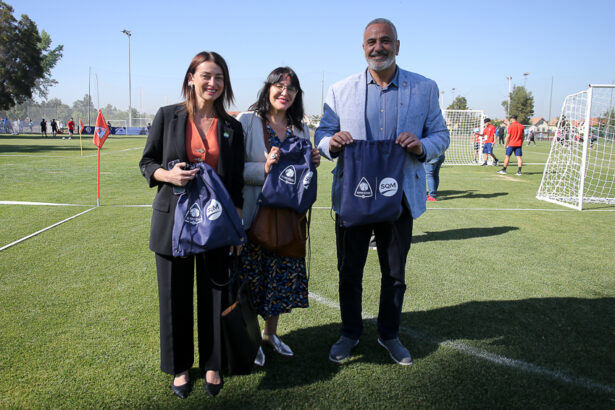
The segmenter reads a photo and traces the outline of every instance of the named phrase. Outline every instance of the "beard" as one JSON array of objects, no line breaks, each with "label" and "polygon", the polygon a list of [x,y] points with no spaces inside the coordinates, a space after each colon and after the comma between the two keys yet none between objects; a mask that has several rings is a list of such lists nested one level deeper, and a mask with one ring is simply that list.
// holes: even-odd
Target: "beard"
[{"label": "beard", "polygon": [[374,57],[378,55],[378,54],[371,56],[367,60],[368,66],[371,70],[376,71],[383,71],[387,69],[392,66],[395,62],[395,50],[392,50],[391,55],[386,59],[387,60],[375,62],[371,57]]}]

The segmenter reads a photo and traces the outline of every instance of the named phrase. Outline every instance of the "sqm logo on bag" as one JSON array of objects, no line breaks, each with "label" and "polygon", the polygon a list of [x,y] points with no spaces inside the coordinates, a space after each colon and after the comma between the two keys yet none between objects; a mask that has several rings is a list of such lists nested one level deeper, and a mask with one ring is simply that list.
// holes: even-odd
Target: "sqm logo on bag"
[{"label": "sqm logo on bag", "polygon": [[313,172],[308,170],[308,171],[303,179],[303,183],[304,187],[306,190],[308,189],[311,182],[311,180],[313,176]]},{"label": "sqm logo on bag", "polygon": [[296,171],[293,165],[289,165],[284,169],[279,178],[282,182],[293,185],[296,183]]},{"label": "sqm logo on bag", "polygon": [[203,220],[202,216],[202,212],[198,204],[199,203],[194,203],[190,208],[186,214],[185,217],[185,222],[195,225],[199,224]]},{"label": "sqm logo on bag", "polygon": [[366,178],[364,177],[363,176],[356,188],[354,194],[356,197],[363,198],[368,198],[373,196],[373,192],[371,187]]},{"label": "sqm logo on bag", "polygon": [[379,185],[379,190],[380,194],[385,195],[383,196],[389,197],[393,196],[397,193],[398,189],[398,185],[396,180],[393,178],[387,177],[382,180]]},{"label": "sqm logo on bag", "polygon": [[213,199],[212,199],[206,209],[206,213],[207,219],[211,221],[215,220],[219,218],[222,212],[222,205],[217,200]]}]

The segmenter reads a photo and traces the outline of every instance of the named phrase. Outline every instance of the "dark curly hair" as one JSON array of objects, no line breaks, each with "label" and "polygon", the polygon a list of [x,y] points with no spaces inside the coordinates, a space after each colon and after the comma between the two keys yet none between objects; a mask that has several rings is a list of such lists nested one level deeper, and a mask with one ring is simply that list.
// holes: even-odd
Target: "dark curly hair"
[{"label": "dark curly hair", "polygon": [[255,111],[263,119],[272,107],[269,99],[270,93],[270,87],[274,84],[279,83],[285,76],[289,76],[291,83],[298,91],[292,105],[287,111],[287,115],[292,125],[301,129],[304,115],[303,101],[302,99],[303,91],[301,88],[299,80],[295,72],[289,67],[278,67],[269,74],[263,86],[258,94],[257,101],[249,107],[249,111]]}]

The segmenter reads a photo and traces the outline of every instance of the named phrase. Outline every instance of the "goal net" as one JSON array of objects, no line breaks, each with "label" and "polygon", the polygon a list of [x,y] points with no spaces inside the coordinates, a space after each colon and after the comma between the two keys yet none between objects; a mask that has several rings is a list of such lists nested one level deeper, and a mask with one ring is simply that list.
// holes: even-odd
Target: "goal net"
[{"label": "goal net", "polygon": [[450,133],[450,142],[449,147],[446,152],[446,158],[444,164],[451,165],[467,165],[480,164],[483,158],[482,151],[482,143],[481,141],[475,158],[475,133],[477,129],[481,134],[484,127],[484,121],[485,115],[483,111],[479,110],[444,110],[443,115]]},{"label": "goal net", "polygon": [[613,148],[615,137],[615,85],[590,85],[588,90],[567,96],[563,105],[556,133],[552,141],[549,157],[536,198],[580,210],[588,203],[615,204],[615,152]]}]

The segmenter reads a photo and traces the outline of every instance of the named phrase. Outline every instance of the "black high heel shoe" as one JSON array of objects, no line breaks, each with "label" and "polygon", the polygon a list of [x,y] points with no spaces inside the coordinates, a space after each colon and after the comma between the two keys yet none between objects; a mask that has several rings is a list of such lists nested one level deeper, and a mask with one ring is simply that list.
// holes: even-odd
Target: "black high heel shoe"
[{"label": "black high heel shoe", "polygon": [[183,399],[187,398],[189,394],[191,391],[192,386],[190,381],[188,381],[188,382],[182,385],[178,386],[172,384],[172,389],[174,394]]},{"label": "black high heel shoe", "polygon": [[213,384],[206,381],[205,380],[205,384],[204,388],[207,394],[211,397],[215,397],[222,389],[224,384],[224,380],[221,374],[220,376],[220,383],[218,384]]}]

